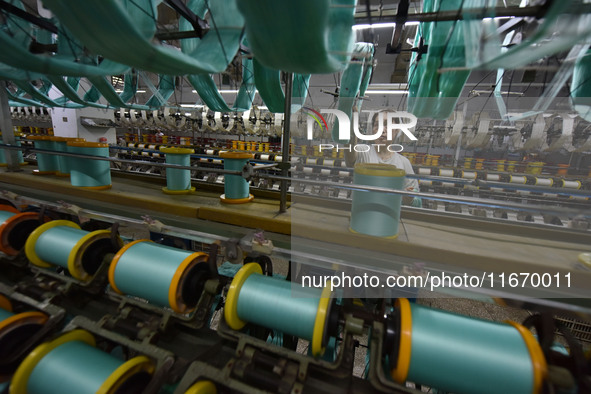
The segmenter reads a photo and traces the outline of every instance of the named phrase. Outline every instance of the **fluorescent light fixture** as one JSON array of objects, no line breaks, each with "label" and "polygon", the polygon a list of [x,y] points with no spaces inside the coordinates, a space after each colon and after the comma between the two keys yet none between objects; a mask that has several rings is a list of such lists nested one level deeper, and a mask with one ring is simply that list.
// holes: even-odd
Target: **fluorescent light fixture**
[{"label": "fluorescent light fixture", "polygon": [[366,90],[365,94],[408,94],[408,91],[406,90]]},{"label": "fluorescent light fixture", "polygon": [[[219,93],[224,94],[235,94],[239,92],[239,90],[235,89],[230,89],[226,90],[220,90]],[[197,93],[197,91],[195,90],[190,91],[193,93]],[[257,91],[259,90],[255,91],[255,94],[259,92]]]},{"label": "fluorescent light fixture", "polygon": [[[396,23],[392,22],[386,22],[388,23],[384,23],[364,24],[354,25],[352,30],[361,30],[373,28],[373,29],[382,28],[392,28],[396,26]],[[420,24],[417,22],[412,21],[413,22],[407,22],[406,21],[405,26],[412,26]]]},{"label": "fluorescent light fixture", "polygon": [[370,90],[407,90],[408,88],[408,84],[406,83],[373,83],[368,86],[369,91]]},{"label": "fluorescent light fixture", "polygon": [[391,28],[396,26],[396,23],[391,22],[393,23],[383,23],[365,24],[355,25],[353,26],[353,30],[361,30],[373,28],[375,29],[378,28]]},{"label": "fluorescent light fixture", "polygon": [[268,110],[268,107],[266,106],[257,106],[258,109],[267,110]]},{"label": "fluorescent light fixture", "polygon": [[[146,93],[146,90],[145,90],[139,89],[141,90],[137,90],[136,93]],[[117,93],[121,93],[124,91],[121,89],[116,89],[115,92]]]},{"label": "fluorescent light fixture", "polygon": [[489,17],[481,19],[484,21],[488,21],[495,20],[497,21],[511,19],[516,18],[513,16],[500,16],[502,17],[497,17],[491,18]]},{"label": "fluorescent light fixture", "polygon": [[205,105],[189,104],[180,104],[180,107],[185,108],[203,108],[204,106]]}]

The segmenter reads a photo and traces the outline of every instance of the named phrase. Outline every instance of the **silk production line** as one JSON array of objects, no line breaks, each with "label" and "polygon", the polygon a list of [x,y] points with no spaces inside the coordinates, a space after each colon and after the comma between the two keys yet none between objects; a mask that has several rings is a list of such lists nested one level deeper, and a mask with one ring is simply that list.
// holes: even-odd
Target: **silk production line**
[{"label": "silk production line", "polygon": [[[586,0],[501,1],[469,0],[321,0],[288,2],[280,0],[0,0],[0,129],[0,226],[0,394],[173,393],[517,393],[591,393],[591,160],[591,50],[591,7]],[[379,110],[401,129],[390,141],[399,144],[415,175],[391,165],[365,162],[348,167],[344,150],[356,141],[346,139],[347,123],[358,138],[376,128],[370,117]],[[404,187],[407,178],[418,180],[419,191]],[[412,130],[404,130],[404,116],[414,118]]]},{"label": "silk production line", "polygon": [[[587,177],[542,176],[523,173],[510,173],[502,171],[454,169],[420,165],[415,165],[415,174],[413,178],[418,179],[421,191],[450,196],[462,196],[477,197],[519,202],[527,204],[560,205],[583,210],[588,209],[591,184]],[[291,192],[341,200],[350,200],[352,191],[337,185],[331,187],[327,182],[333,182],[346,185],[353,181],[353,170],[346,167],[344,159],[323,157],[294,155],[290,157]],[[562,216],[532,212],[532,210],[516,211],[456,204],[443,198],[443,205],[435,200],[424,199],[423,208],[463,214],[573,227],[584,229],[591,229],[589,221],[582,217]],[[122,164],[121,171],[158,175],[164,175],[164,169],[150,164],[163,162],[164,158],[159,149],[162,144],[138,143],[129,142],[126,147],[111,147],[118,157],[130,160],[142,155],[142,162]],[[223,162],[217,154],[227,148],[202,148],[192,147],[196,152],[191,159],[192,163],[204,169],[192,172],[192,180],[214,184],[223,184],[223,174],[208,172],[208,168],[223,168]],[[254,169],[258,166],[270,166],[263,171],[272,174],[279,175],[278,163],[282,161],[282,155],[271,151],[264,153],[254,149],[249,151],[253,156]],[[256,176],[253,171],[250,186],[258,189],[279,192],[280,181]],[[303,179],[321,182],[316,185],[301,183],[297,179]],[[233,147],[239,147],[240,142],[233,141]]]},{"label": "silk production line", "polygon": [[[554,334],[539,328],[548,315],[533,315],[523,324],[504,324],[465,317],[411,303],[404,298],[359,304],[330,293],[330,289],[303,288],[273,273],[274,262],[284,258],[299,259],[292,252],[275,245],[259,233],[246,235],[241,240],[140,220],[4,193],[1,231],[3,256],[0,341],[12,344],[2,347],[3,381],[10,380],[10,393],[109,390],[116,392],[319,392],[409,392],[402,384],[406,380],[455,392],[491,391],[540,392],[546,384],[569,385],[563,374],[570,370],[579,386],[587,378],[576,374],[582,353],[563,354],[550,346]],[[359,337],[370,329],[364,378],[350,376]],[[121,235],[131,229],[149,234],[149,239],[134,239]],[[539,335],[546,335],[540,345],[526,327],[537,327]],[[304,354],[296,352],[298,339],[310,344]],[[48,379],[61,381],[54,389],[48,386]],[[439,338],[442,348],[435,347],[430,339]],[[570,349],[579,346],[568,335]],[[303,298],[290,296],[292,291],[300,292]],[[511,364],[502,355],[511,353]],[[51,246],[57,243],[64,246],[58,249]]]},{"label": "silk production line", "polygon": [[[552,167],[540,162],[521,163],[517,161],[476,159],[471,157],[464,158],[463,162],[439,164],[439,156],[402,152],[412,161],[421,191],[452,195],[462,195],[520,202],[570,206],[575,208],[586,209],[591,187],[587,173],[576,176],[567,175],[564,165]],[[178,137],[173,142],[190,145],[192,139],[199,144],[193,147],[197,153],[192,160],[208,167],[220,167],[223,163],[215,157],[221,149],[235,149],[251,152],[261,165],[282,161],[279,143],[258,142],[252,138],[276,135],[281,132],[282,114],[273,114],[258,108],[243,114],[238,113],[231,116],[203,107],[189,117],[197,122],[187,129],[203,135],[213,133],[223,139]],[[325,182],[351,183],[353,170],[345,168],[343,151],[327,154],[318,150],[319,146],[290,144],[290,172],[294,181],[290,191],[350,200],[351,191],[320,185],[308,187],[295,181],[295,177]],[[453,122],[446,122],[445,132],[437,134],[424,127],[420,128],[417,134],[434,146],[451,143],[461,144],[460,134],[465,132],[463,148],[476,148],[488,145],[491,139],[495,139],[500,129],[502,136],[507,134],[509,128],[497,126],[501,122],[483,118],[464,122],[461,113],[457,113]],[[440,204],[433,200],[426,200],[423,207],[451,212],[541,223],[589,228],[589,223],[586,219],[527,212],[510,212],[500,209],[484,209],[450,203]],[[183,129],[188,123],[181,112],[171,110],[169,115],[162,113],[135,113],[122,111],[118,119],[135,119],[135,124],[149,128],[166,128],[171,131]],[[158,147],[167,142],[148,134],[140,136],[126,134],[127,153],[123,147],[119,155],[128,159],[141,154],[148,160],[162,160]],[[578,150],[584,149],[590,136],[583,123],[567,117],[542,121],[536,137],[540,139],[548,139],[547,134],[554,132],[545,126],[552,125],[552,120],[562,121],[565,125],[558,140],[570,135]],[[279,183],[263,178],[252,181],[251,186],[278,191]],[[220,175],[200,173],[197,178],[206,180],[211,183],[222,183],[224,178]],[[303,134],[301,113],[292,127],[294,136]],[[146,165],[134,166],[133,171],[162,173],[157,168]],[[251,141],[228,140],[226,134],[245,138],[250,137]],[[584,131],[573,135],[573,130],[580,122]],[[519,123],[513,131],[526,127]],[[139,138],[142,142],[130,142]],[[126,120],[125,125],[132,124]]]},{"label": "silk production line", "polygon": [[[271,185],[281,181],[276,153],[240,153],[226,157],[221,149],[205,149],[198,155],[188,146],[170,147],[107,146],[68,140],[66,153],[44,143],[64,143],[63,137],[31,137],[16,148],[24,151],[23,160],[35,153],[37,167],[18,174],[2,173],[4,206],[0,234],[5,269],[2,274],[3,314],[6,337],[11,343],[4,367],[11,392],[52,392],[45,382],[56,374],[72,392],[107,390],[118,392],[316,392],[407,392],[404,381],[452,392],[543,392],[548,386],[583,388],[587,383],[581,346],[567,327],[553,321],[552,315],[567,313],[572,321],[585,318],[587,307],[566,301],[556,304],[543,297],[533,306],[517,294],[492,292],[462,295],[539,311],[522,323],[496,323],[440,311],[396,297],[360,302],[331,293],[329,288],[304,288],[288,269],[277,276],[281,262],[301,266],[300,275],[329,266],[338,257],[312,244],[346,234],[339,247],[345,261],[367,264],[368,258],[388,261],[390,273],[415,269],[419,258],[422,270],[436,272],[444,261],[457,258],[436,248],[426,255],[427,245],[404,246],[423,221],[434,227],[445,221],[448,229],[465,227],[480,216],[450,218],[448,211],[438,220],[436,211],[408,208],[403,210],[406,240],[397,241],[394,261],[390,241],[352,234],[333,220],[348,220],[350,208],[342,203],[356,186],[342,179],[352,176],[339,158],[291,158],[291,201],[314,216],[292,215],[289,221],[277,216],[274,187],[246,187],[256,198],[248,211],[219,202],[220,186],[218,175],[265,180]],[[505,234],[522,234],[525,230],[574,258],[573,250],[584,251],[590,235],[585,231],[551,225],[496,223]],[[421,192],[421,198],[492,208],[495,200],[451,194]],[[80,174],[102,167],[114,166],[106,187],[81,183]],[[180,194],[172,193],[170,178],[181,179],[169,170],[183,171],[200,191]],[[491,268],[503,259],[498,256],[486,258],[480,250],[463,261],[475,259]],[[554,331],[563,332],[571,352],[565,354],[554,344]],[[310,237],[303,252],[281,233]],[[585,287],[587,270],[581,264],[571,290]],[[365,350],[364,373],[352,375],[360,349]],[[339,198],[328,199],[317,188],[339,187]],[[496,201],[501,209],[529,209],[527,204]],[[161,155],[183,156],[186,161],[164,162]],[[317,203],[333,221],[328,223],[314,209]],[[233,170],[221,164],[232,159],[242,159]],[[513,260],[517,271],[528,265],[521,257]],[[166,187],[162,186],[161,169],[167,170]],[[568,293],[550,293],[553,298],[573,296]],[[151,175],[137,168],[158,168]],[[535,327],[540,342],[527,330]],[[86,149],[106,160],[94,160]],[[548,206],[532,205],[536,209],[552,211]],[[541,269],[539,256],[529,257]],[[70,179],[53,175],[70,172]],[[52,196],[61,200],[58,204],[46,199]],[[381,254],[369,258],[368,249]],[[30,179],[36,184],[36,190],[29,189]],[[244,226],[266,230],[245,231]],[[202,200],[195,209],[194,198]],[[566,212],[578,212],[575,205]],[[546,253],[539,244],[537,253]],[[128,166],[137,170],[120,171]]]}]

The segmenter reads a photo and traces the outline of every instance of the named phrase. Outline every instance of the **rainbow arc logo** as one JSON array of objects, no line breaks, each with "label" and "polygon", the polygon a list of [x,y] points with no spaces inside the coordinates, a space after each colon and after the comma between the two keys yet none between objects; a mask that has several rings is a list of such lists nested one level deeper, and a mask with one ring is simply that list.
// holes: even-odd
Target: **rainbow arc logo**
[{"label": "rainbow arc logo", "polygon": [[302,108],[310,112],[306,112],[307,115],[312,117],[316,122],[322,131],[322,124],[324,124],[325,129],[328,130],[327,122],[326,121],[322,115],[317,111],[311,108],[307,107]]}]

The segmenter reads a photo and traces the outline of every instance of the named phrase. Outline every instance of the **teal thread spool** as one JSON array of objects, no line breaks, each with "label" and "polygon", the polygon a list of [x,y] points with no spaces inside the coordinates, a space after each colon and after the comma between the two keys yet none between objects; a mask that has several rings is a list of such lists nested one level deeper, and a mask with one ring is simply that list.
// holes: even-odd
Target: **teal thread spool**
[{"label": "teal thread spool", "polygon": [[[36,153],[37,160],[38,170],[33,171],[34,174],[39,175],[49,175],[57,173],[59,169],[58,166],[58,156],[49,154],[41,153]],[[51,136],[46,136],[29,136],[29,140],[34,140],[35,148],[54,151],[55,149],[55,142]]]},{"label": "teal thread spool", "polygon": [[75,393],[79,394],[114,393],[120,389],[126,393],[140,393],[147,384],[154,369],[153,362],[145,356],[138,356],[126,361],[117,358],[96,348],[94,336],[85,330],[74,330],[62,335],[53,341],[40,345],[29,354],[20,365],[13,377],[9,393],[50,394]]},{"label": "teal thread spool", "polygon": [[516,323],[497,323],[453,314],[410,303],[405,299],[399,299],[396,304],[400,314],[400,340],[397,365],[392,371],[393,379],[401,384],[408,380],[442,390],[457,393],[539,393],[546,373],[546,363],[541,348],[529,330]]},{"label": "teal thread spool", "polygon": [[207,254],[200,252],[192,252],[158,244],[148,240],[137,240],[126,245],[114,256],[109,269],[109,281],[112,288],[118,293],[131,295],[142,298],[161,306],[168,306],[178,313],[187,313],[195,307],[202,291],[201,287],[208,271]]},{"label": "teal thread spool", "polygon": [[[76,223],[65,220],[54,220],[41,225],[31,233],[25,244],[25,253],[30,262],[37,266],[47,268],[54,266],[59,266],[67,269],[74,278],[83,281],[91,279],[102,263],[105,256],[110,253],[115,253],[118,249],[111,243],[111,230],[99,230],[92,232],[83,231]],[[119,238],[119,247],[122,243]]]},{"label": "teal thread spool", "polygon": [[[94,160],[90,158],[67,157],[67,162],[70,169],[70,181],[73,186],[96,190],[103,190],[111,188],[111,181],[110,162],[103,160]],[[71,141],[67,143],[67,152],[102,157],[109,157],[109,144],[90,142],[79,142]]]},{"label": "teal thread spool", "polygon": [[235,330],[240,330],[249,322],[268,328],[275,329],[311,341],[312,354],[316,357],[324,353],[328,337],[327,317],[330,313],[331,299],[331,294],[329,285],[323,289],[301,287],[294,283],[270,277],[263,276],[260,265],[256,263],[249,263],[239,270],[231,284],[227,295],[224,313],[225,320],[229,327]]},{"label": "teal thread spool", "polygon": [[[166,168],[166,174],[167,186],[162,189],[163,192],[167,194],[188,194],[194,192],[195,188],[191,186],[191,174],[189,169],[182,169]],[[184,166],[190,166],[190,155],[194,153],[193,149],[186,148],[164,147],[160,147],[160,152],[165,153],[166,164],[174,164]]]},{"label": "teal thread spool", "polygon": [[9,301],[4,296],[0,294],[0,323],[9,318],[13,316],[15,315],[10,311],[12,311],[12,307]]},{"label": "teal thread spool", "polygon": [[[377,192],[361,191],[354,190],[352,194],[352,202],[350,230],[354,232],[381,237],[397,237],[400,215],[401,195]],[[392,165],[367,163],[357,163],[354,169],[354,184],[381,187],[399,190],[403,189],[405,172]]]},{"label": "teal thread spool", "polygon": [[[249,194],[249,184],[242,176],[236,175],[225,175],[224,180],[224,194],[220,196],[220,200],[225,203],[239,204],[249,202],[253,200],[253,195]],[[224,160],[224,170],[241,171],[247,162],[255,156],[253,154],[241,152],[220,152],[219,156]]]},{"label": "teal thread spool", "polygon": [[10,205],[0,204],[0,225],[4,224],[6,221],[15,215],[20,212],[17,209]]},{"label": "teal thread spool", "polygon": [[[1,148],[0,149],[0,167],[6,167],[7,165],[5,153],[5,149]],[[26,162],[24,162],[24,158],[22,150],[18,150],[17,152],[18,162],[19,165],[23,166],[29,164]],[[15,145],[20,147],[21,145],[20,139],[17,138],[15,144]],[[0,144],[4,143],[2,139],[0,138]],[[3,135],[0,131],[0,137]]]},{"label": "teal thread spool", "polygon": [[[55,136],[51,139],[54,143],[54,150],[58,152],[68,152],[67,145],[68,142],[82,142],[86,141],[82,138],[68,137],[63,137]],[[66,156],[61,156],[57,155],[57,167],[58,167],[56,175],[63,177],[70,177],[70,169],[68,159]]]}]

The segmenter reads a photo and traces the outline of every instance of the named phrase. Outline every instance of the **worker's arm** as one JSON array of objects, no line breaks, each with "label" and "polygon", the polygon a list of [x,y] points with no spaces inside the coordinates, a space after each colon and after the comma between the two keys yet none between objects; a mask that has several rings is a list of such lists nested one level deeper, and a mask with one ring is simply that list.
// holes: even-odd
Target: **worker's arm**
[{"label": "worker's arm", "polygon": [[[405,177],[404,188],[407,191],[411,191],[420,192],[419,184],[417,179]],[[414,207],[422,207],[422,202],[421,198],[417,197],[409,196],[404,196],[402,200],[404,205],[410,205]],[[404,160],[404,168],[405,172],[409,175],[413,175],[414,171],[411,164],[408,160]]]}]

